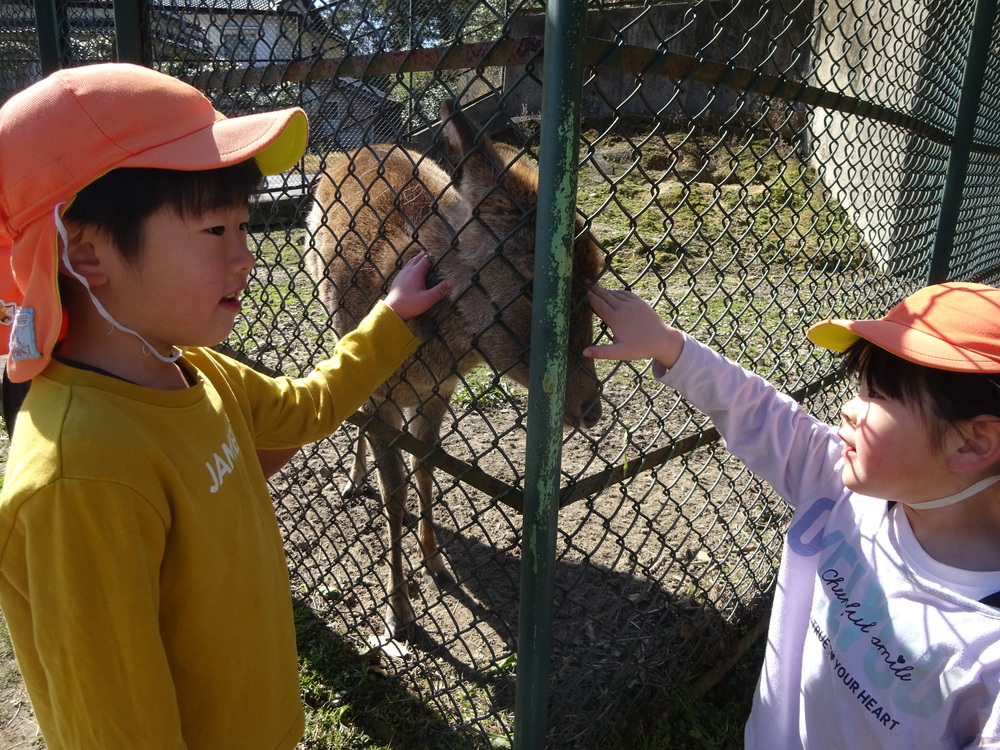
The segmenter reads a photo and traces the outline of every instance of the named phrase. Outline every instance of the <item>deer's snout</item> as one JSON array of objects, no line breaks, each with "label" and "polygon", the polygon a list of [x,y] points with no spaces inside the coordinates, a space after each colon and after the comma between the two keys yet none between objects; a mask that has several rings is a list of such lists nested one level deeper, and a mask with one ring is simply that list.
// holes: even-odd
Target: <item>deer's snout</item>
[{"label": "deer's snout", "polygon": [[598,422],[602,414],[602,406],[600,398],[600,391],[596,395],[579,403],[579,411],[567,409],[565,413],[565,421],[568,426],[577,427],[581,427],[587,429],[594,427]]},{"label": "deer's snout", "polygon": [[598,395],[584,403],[581,418],[581,423],[583,427],[588,429],[594,427],[598,422],[602,414],[602,406],[599,393]]}]

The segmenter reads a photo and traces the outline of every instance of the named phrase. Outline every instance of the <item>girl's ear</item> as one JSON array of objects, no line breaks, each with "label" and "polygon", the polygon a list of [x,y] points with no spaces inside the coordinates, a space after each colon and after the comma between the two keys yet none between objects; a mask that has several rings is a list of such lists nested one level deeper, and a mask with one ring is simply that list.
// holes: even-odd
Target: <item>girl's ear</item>
[{"label": "girl's ear", "polygon": [[982,415],[964,422],[956,428],[956,433],[949,458],[949,465],[955,471],[961,473],[985,469],[1000,462],[1000,418],[990,415]]},{"label": "girl's ear", "polygon": [[[101,286],[107,283],[108,277],[105,266],[106,253],[114,249],[104,234],[92,227],[85,225],[75,226],[67,225],[68,248],[67,253],[73,271],[86,279],[91,288]],[[71,276],[65,266],[61,259],[60,264],[60,273]]]}]

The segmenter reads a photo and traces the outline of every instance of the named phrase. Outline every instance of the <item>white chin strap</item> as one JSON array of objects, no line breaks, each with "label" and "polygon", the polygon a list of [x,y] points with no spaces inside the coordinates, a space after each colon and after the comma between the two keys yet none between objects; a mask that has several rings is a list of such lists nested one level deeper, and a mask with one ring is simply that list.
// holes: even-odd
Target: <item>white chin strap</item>
[{"label": "white chin strap", "polygon": [[974,484],[961,492],[942,498],[935,500],[916,503],[909,503],[902,501],[909,507],[922,510],[946,507],[962,501],[980,492],[990,486],[1000,481],[1000,475],[996,475],[982,480]]},{"label": "white chin strap", "polygon": [[88,281],[72,267],[68,254],[68,235],[60,216],[60,210],[66,203],[59,203],[54,210],[54,218],[57,231],[61,240],[61,259],[67,271],[83,285],[98,313],[111,325],[116,329],[136,337],[143,343],[143,352],[151,355],[165,363],[175,363],[182,355],[184,351],[172,346],[170,356],[163,356],[137,332],[118,323],[106,310],[90,289]]}]

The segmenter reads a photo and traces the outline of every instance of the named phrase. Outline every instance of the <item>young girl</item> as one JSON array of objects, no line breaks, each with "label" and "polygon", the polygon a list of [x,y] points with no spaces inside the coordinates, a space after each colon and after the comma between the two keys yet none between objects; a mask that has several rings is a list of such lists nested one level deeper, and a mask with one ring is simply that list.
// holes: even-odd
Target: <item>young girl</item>
[{"label": "young girl", "polygon": [[765,660],[745,734],[745,748],[792,750],[796,748],[1000,748],[1000,508],[1000,290],[978,284],[952,283],[925,287],[876,320],[828,320],[812,326],[807,334],[814,343],[846,354],[846,370],[857,377],[857,395],[843,406],[840,429],[818,422],[770,384],[663,322],[652,308],[633,293],[594,288],[589,298],[595,311],[612,329],[613,344],[588,347],[587,356],[611,359],[653,359],[653,374],[711,417],[731,450],[794,507],[778,576]]}]

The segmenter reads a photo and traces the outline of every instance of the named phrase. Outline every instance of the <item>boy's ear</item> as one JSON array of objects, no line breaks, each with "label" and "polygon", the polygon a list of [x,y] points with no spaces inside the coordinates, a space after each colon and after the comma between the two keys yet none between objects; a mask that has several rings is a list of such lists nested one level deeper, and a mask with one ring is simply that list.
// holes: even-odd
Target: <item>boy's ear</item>
[{"label": "boy's ear", "polygon": [[957,472],[977,471],[1000,463],[1000,418],[989,415],[981,415],[965,422],[956,430],[957,436],[949,460],[950,467]]},{"label": "boy's ear", "polygon": [[[104,285],[109,280],[103,262],[109,243],[105,236],[92,227],[85,226],[67,226],[68,247],[67,254],[73,270],[78,274],[84,277],[92,288]],[[65,275],[68,271],[60,261],[60,272]]]}]

